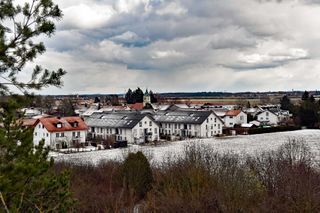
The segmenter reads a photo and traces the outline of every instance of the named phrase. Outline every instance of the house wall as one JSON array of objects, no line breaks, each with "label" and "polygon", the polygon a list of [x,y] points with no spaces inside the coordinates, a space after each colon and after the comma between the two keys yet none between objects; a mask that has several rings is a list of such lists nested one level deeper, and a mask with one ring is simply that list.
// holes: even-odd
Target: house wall
[{"label": "house wall", "polygon": [[[162,123],[161,126],[161,133],[165,135],[171,135],[173,140],[176,137],[181,137],[179,136],[185,137],[189,136],[190,137],[199,137],[200,133],[200,125],[198,124],[180,123],[170,123],[166,122],[168,123]],[[185,128],[186,126],[186,130]]]},{"label": "house wall", "polygon": [[216,135],[222,134],[222,131],[223,123],[217,116],[212,113],[201,125],[200,130],[200,137],[204,138],[207,137],[213,137]]},{"label": "house wall", "polygon": [[[79,140],[77,141],[80,143],[85,143],[86,141],[86,137],[87,131],[81,130],[82,131],[76,130],[78,131],[68,131],[56,132],[52,132],[50,137],[51,141],[50,140],[51,148],[56,148],[56,144],[60,144],[61,145],[64,141],[68,147],[72,147],[74,146],[73,141]],[[60,147],[61,149],[61,146]]]},{"label": "house wall", "polygon": [[132,138],[131,143],[135,143],[133,142],[139,143],[144,142],[145,135],[144,133],[146,128],[147,133],[150,134],[148,140],[151,141],[158,141],[159,139],[159,132],[160,130],[159,125],[147,116],[145,116],[132,130]]},{"label": "house wall", "polygon": [[225,116],[224,118],[225,126],[228,127],[234,127],[235,124],[239,124],[238,125],[247,123],[247,114],[241,111],[238,115],[234,116]]},{"label": "house wall", "polygon": [[51,148],[51,135],[43,125],[41,122],[39,122],[34,129],[33,136],[33,143],[35,146],[39,145],[39,143],[43,138],[45,141],[45,146],[50,146]]},{"label": "house wall", "polygon": [[[80,143],[85,143],[87,131],[85,130],[72,131],[52,132],[48,132],[41,122],[39,122],[34,129],[34,134],[33,132],[34,137],[33,139],[34,145],[38,145],[41,140],[44,139],[45,141],[45,146],[48,146],[53,149],[56,149],[56,145],[57,143],[66,142],[68,147],[73,146],[73,140],[79,140]],[[63,137],[60,136],[63,134]],[[60,135],[59,136],[59,137],[56,136]]]},{"label": "house wall", "polygon": [[[165,135],[170,135],[172,139],[175,139],[175,137],[181,137],[179,136],[188,137],[199,137],[203,138],[208,137],[214,137],[215,135],[222,134],[222,132],[223,122],[216,115],[212,113],[208,117],[202,124],[198,124],[178,123],[161,123],[161,128],[160,132]],[[185,126],[187,127],[185,130]]]},{"label": "house wall", "polygon": [[264,111],[266,112],[263,112],[259,114],[258,113],[257,119],[258,121],[267,123],[271,125],[275,125],[278,124],[279,120],[277,116],[274,114],[268,111]]},{"label": "house wall", "polygon": [[[149,116],[145,116],[141,121],[136,124],[132,129],[123,128],[105,127],[94,127],[94,131],[92,131],[92,127],[89,128],[89,132],[93,133],[94,136],[99,136],[105,139],[109,136],[114,135],[116,136],[116,140],[125,140],[129,143],[143,143],[145,142],[145,138],[144,131],[146,128],[148,133],[152,133],[149,138],[149,141],[155,141],[159,140],[159,125],[148,117]],[[115,133],[118,128],[118,134]]]}]

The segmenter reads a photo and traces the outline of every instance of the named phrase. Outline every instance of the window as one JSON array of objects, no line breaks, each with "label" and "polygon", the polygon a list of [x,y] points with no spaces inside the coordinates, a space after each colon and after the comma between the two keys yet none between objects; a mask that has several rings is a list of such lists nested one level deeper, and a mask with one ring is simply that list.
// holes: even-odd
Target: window
[{"label": "window", "polygon": [[206,124],[206,129],[207,131],[208,127]]},{"label": "window", "polygon": [[191,131],[191,124],[189,124],[189,128]]},{"label": "window", "polygon": [[56,133],[56,137],[58,138],[59,137],[59,133]]},{"label": "window", "polygon": [[76,132],[72,132],[72,136],[75,137],[76,136]]},{"label": "window", "polygon": [[77,132],[77,136],[80,137],[80,132]]},{"label": "window", "polygon": [[211,129],[213,129],[213,125],[211,125]]},{"label": "window", "polygon": [[37,136],[37,132],[35,132],[35,136]]},{"label": "window", "polygon": [[152,126],[152,121],[149,121],[149,126]]},{"label": "window", "polygon": [[207,117],[207,122],[208,124],[209,120]]},{"label": "window", "polygon": [[142,122],[139,122],[139,127],[142,127]]},{"label": "window", "polygon": [[168,128],[171,128],[171,124],[167,125],[170,127]]},{"label": "window", "polygon": [[240,116],[240,120],[243,121],[244,120],[244,116]]},{"label": "window", "polygon": [[218,119],[214,118],[214,122],[218,121],[216,120]]},{"label": "window", "polygon": [[269,116],[269,112],[266,112],[266,116]]},{"label": "window", "polygon": [[211,131],[211,136],[213,136],[213,131]]},{"label": "window", "polygon": [[232,117],[234,116],[229,116],[230,119],[234,118]]},{"label": "window", "polygon": [[145,121],[145,124],[147,124],[147,121]]},{"label": "window", "polygon": [[154,133],[157,134],[157,128],[154,128]]},{"label": "window", "polygon": [[61,137],[64,137],[64,132],[62,132],[61,135]]},{"label": "window", "polygon": [[49,137],[49,134],[47,132],[46,136]]},{"label": "window", "polygon": [[57,125],[57,128],[62,128],[62,124],[61,123],[57,123],[56,127]]}]

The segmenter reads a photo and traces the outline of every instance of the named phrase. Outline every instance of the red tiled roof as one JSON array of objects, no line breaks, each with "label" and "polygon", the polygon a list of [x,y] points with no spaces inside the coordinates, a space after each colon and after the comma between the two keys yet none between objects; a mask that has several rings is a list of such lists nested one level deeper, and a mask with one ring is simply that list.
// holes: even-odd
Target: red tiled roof
[{"label": "red tiled roof", "polygon": [[131,109],[139,110],[143,109],[143,103],[136,103],[131,105],[130,106]]},{"label": "red tiled roof", "polygon": [[37,119],[22,119],[22,126],[29,127],[33,127],[37,121]]},{"label": "red tiled roof", "polygon": [[[54,117],[42,118],[38,119],[37,123],[36,123],[37,125],[40,121],[49,132],[55,132],[70,131],[74,131],[87,130],[88,128],[88,127],[83,120],[79,117],[73,116],[75,117],[61,117],[63,118]],[[61,128],[57,128],[57,123],[61,123],[62,125],[62,127]],[[78,123],[77,127],[72,126],[73,122],[74,123],[76,122]]]},{"label": "red tiled roof", "polygon": [[225,115],[228,116],[237,116],[240,112],[241,114],[241,110],[231,110],[227,111]]}]

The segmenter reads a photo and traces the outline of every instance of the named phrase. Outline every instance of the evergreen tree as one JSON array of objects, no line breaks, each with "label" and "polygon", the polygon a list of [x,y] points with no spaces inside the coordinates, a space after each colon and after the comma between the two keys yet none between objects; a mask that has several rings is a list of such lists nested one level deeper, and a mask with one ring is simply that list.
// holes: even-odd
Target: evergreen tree
[{"label": "evergreen tree", "polygon": [[309,92],[305,91],[303,94],[301,99],[304,101],[308,100],[309,98]]},{"label": "evergreen tree", "polygon": [[135,91],[134,93],[135,95],[134,94],[135,98],[135,103],[143,103],[143,98],[144,94],[142,90],[138,87]]},{"label": "evergreen tree", "polygon": [[94,103],[100,103],[100,98],[96,96],[94,99]]},{"label": "evergreen tree", "polygon": [[[44,147],[43,141],[38,146],[34,147],[33,142],[33,132],[29,129],[23,129],[17,117],[17,110],[21,106],[21,97],[15,96],[8,100],[4,100],[0,103],[2,108],[0,116],[0,122],[4,125],[0,129],[0,209],[5,212],[64,212],[69,211],[72,206],[73,201],[70,194],[69,178],[67,173],[55,174],[52,168],[53,164],[53,160],[48,160],[48,149]],[[38,90],[44,87],[51,86],[62,86],[61,78],[66,72],[61,69],[54,71],[50,71],[37,65],[34,69],[29,81],[19,81],[18,75],[24,68],[27,63],[34,60],[37,56],[45,52],[45,45],[37,40],[39,36],[51,36],[55,30],[55,25],[53,21],[62,18],[62,13],[58,6],[54,4],[52,0],[32,0],[21,5],[14,4],[12,0],[2,0],[0,3],[0,76],[7,81],[0,83],[0,94],[14,94],[9,86],[14,86],[27,95],[22,98],[28,97],[31,88]]]},{"label": "evergreen tree", "polygon": [[30,81],[19,81],[17,76],[24,68],[27,62],[33,61],[37,56],[45,52],[45,47],[43,43],[36,41],[36,38],[42,35],[51,36],[55,30],[55,25],[53,21],[62,18],[62,13],[58,6],[53,3],[52,0],[33,0],[22,5],[15,5],[12,0],[2,0],[0,3],[0,76],[7,81],[0,84],[0,92],[3,94],[10,94],[13,92],[8,86],[13,85],[19,89],[22,93],[27,93],[29,89],[40,89],[51,85],[58,86],[62,85],[61,77],[65,74],[65,70],[59,69],[56,71],[50,71],[37,65],[34,69]]},{"label": "evergreen tree", "polygon": [[133,93],[131,89],[129,88],[125,96],[125,97],[127,104],[133,104]]},{"label": "evergreen tree", "polygon": [[154,93],[150,90],[149,94],[150,94],[151,103],[157,103],[157,98],[156,98]]},{"label": "evergreen tree", "polygon": [[281,109],[284,110],[290,110],[292,104],[288,96],[286,95],[282,97],[280,101]]},{"label": "evergreen tree", "polygon": [[0,208],[8,212],[54,212],[59,211],[63,212],[68,210],[72,207],[73,201],[71,197],[69,186],[70,182],[68,173],[54,174],[52,168],[53,164],[53,160],[48,160],[48,155],[49,149],[44,147],[44,141],[34,148],[33,143],[33,129],[22,129],[21,125],[16,117],[17,108],[20,106],[14,99],[10,99],[10,101],[2,104],[3,111],[1,114],[1,122],[5,127],[0,129],[0,204]]},{"label": "evergreen tree", "polygon": [[153,180],[152,171],[149,162],[145,156],[140,150],[139,152],[135,153],[130,153],[125,160],[122,166],[121,173],[122,180],[125,186],[128,190],[133,190],[135,193],[139,198],[143,198],[146,194],[151,188]]},{"label": "evergreen tree", "polygon": [[309,128],[313,128],[318,126],[319,116],[319,112],[318,114],[319,109],[319,105],[315,102],[315,98],[311,95],[310,97],[309,94],[307,91],[303,94],[302,99],[303,100],[299,108],[298,115],[300,121],[300,125],[305,126]]},{"label": "evergreen tree", "polygon": [[315,101],[315,99],[313,95],[311,95],[309,99],[310,101],[310,102],[314,103]]}]

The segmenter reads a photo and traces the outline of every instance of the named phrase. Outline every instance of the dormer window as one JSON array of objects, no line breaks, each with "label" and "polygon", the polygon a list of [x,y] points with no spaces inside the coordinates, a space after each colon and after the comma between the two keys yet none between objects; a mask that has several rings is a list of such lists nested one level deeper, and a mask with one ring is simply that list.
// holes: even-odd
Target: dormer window
[{"label": "dormer window", "polygon": [[76,121],[72,123],[73,128],[74,127],[78,127],[78,122]]},{"label": "dormer window", "polygon": [[62,122],[61,124],[60,122],[56,124],[57,129],[58,128],[62,128]]}]

